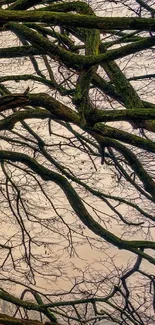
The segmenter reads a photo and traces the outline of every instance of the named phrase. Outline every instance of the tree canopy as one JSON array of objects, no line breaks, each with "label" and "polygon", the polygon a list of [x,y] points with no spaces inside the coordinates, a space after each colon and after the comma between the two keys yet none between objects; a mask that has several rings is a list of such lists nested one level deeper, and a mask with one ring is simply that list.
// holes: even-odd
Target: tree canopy
[{"label": "tree canopy", "polygon": [[0,197],[1,209],[0,261],[1,265],[0,278],[0,296],[1,306],[0,323],[8,325],[19,324],[38,325],[47,322],[62,324],[94,324],[104,320],[119,324],[130,324],[141,325],[152,324],[154,320],[155,302],[154,252],[155,246],[154,236],[155,216],[155,166],[154,162],[155,146],[154,138],[155,128],[155,84],[154,80],[155,8],[153,0],[62,1],[58,0],[0,0],[0,167]]}]

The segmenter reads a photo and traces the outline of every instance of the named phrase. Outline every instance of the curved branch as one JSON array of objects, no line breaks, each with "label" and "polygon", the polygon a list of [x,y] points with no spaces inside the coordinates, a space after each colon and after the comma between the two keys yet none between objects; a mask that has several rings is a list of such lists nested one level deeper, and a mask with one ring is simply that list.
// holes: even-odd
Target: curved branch
[{"label": "curved branch", "polygon": [[[90,66],[117,59],[136,52],[136,53],[145,49],[147,49],[155,45],[155,37],[149,37],[131,44],[122,47],[114,50],[110,50],[106,53],[97,55],[79,55],[66,50],[59,46],[57,46],[46,38],[24,25],[12,22],[9,23],[7,23],[7,27],[16,34],[21,36],[25,39],[32,43],[34,47],[36,47],[41,51],[45,50],[45,54],[52,56],[56,61],[62,60],[63,63],[68,67],[79,69]],[[1,10],[0,13],[1,15]]]},{"label": "curved branch", "polygon": [[123,240],[109,231],[104,228],[92,218],[92,217],[86,209],[79,196],[69,182],[64,177],[57,173],[52,171],[40,164],[32,158],[24,154],[17,152],[11,152],[3,150],[4,151],[0,151],[0,160],[9,160],[15,162],[20,162],[26,165],[44,180],[47,181],[52,181],[58,185],[62,189],[66,196],[70,204],[75,212],[79,218],[92,232],[105,240],[120,249],[124,249],[133,252],[137,255],[141,255],[151,263],[155,265],[155,259],[149,255],[139,250],[138,248],[149,248],[155,249],[155,243],[150,241],[135,241]]},{"label": "curved branch", "polygon": [[[90,134],[97,140],[100,145],[104,147],[109,146],[107,147],[112,147],[120,152],[125,158],[128,162],[130,167],[132,168],[143,184],[145,191],[146,191],[151,194],[153,201],[155,200],[155,184],[153,180],[150,176],[146,171],[140,162],[137,158],[135,154],[130,150],[119,142],[113,139],[106,137],[102,136],[102,127],[98,126],[97,128],[96,126],[96,131],[98,130],[98,132],[95,132],[94,130],[90,131]],[[104,129],[103,132],[104,134]]]}]

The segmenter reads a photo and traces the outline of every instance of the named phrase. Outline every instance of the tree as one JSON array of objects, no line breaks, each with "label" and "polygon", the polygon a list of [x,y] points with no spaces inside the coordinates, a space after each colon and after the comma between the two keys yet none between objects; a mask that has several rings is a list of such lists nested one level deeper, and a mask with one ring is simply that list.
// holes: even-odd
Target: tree
[{"label": "tree", "polygon": [[[0,153],[1,169],[0,173],[1,229],[0,247],[1,251],[1,280],[0,298],[3,306],[6,302],[6,308],[0,316],[0,323],[8,325],[33,323],[37,325],[47,321],[62,324],[94,324],[102,320],[110,320],[118,324],[152,324],[154,319],[155,300],[154,255],[154,213],[155,191],[154,157],[155,149],[154,137],[155,127],[154,80],[155,75],[152,70],[154,59],[155,31],[154,8],[153,1],[138,0],[93,2],[76,1],[0,0],[0,33],[1,37],[0,60],[1,75],[0,80]],[[90,249],[93,255],[92,259],[86,257]],[[87,254],[82,253],[87,248]]]}]

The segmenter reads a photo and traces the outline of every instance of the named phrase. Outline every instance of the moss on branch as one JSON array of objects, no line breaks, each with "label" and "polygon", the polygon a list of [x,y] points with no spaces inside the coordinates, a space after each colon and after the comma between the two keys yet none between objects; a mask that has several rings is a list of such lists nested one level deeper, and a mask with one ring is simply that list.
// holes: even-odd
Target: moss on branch
[{"label": "moss on branch", "polygon": [[155,31],[155,22],[153,18],[121,17],[98,17],[90,15],[76,14],[57,12],[52,12],[41,10],[42,11],[37,10],[33,11],[7,10],[0,10],[1,23],[6,23],[10,21],[22,22],[26,21],[33,22],[42,22],[51,23],[54,25],[63,25],[77,27],[88,28],[92,28],[104,30],[132,30],[151,31]]}]

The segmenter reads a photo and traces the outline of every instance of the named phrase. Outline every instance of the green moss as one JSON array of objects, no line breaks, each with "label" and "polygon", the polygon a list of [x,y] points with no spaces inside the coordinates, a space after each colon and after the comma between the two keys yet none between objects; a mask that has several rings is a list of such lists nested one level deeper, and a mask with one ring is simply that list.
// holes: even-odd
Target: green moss
[{"label": "green moss", "polygon": [[56,12],[52,12],[41,10],[42,11],[36,10],[23,11],[21,10],[16,11],[10,10],[0,10],[1,23],[6,23],[10,21],[27,22],[25,21],[34,22],[42,22],[51,23],[54,25],[64,25],[72,27],[72,26],[86,28],[92,28],[105,30],[112,30],[116,29],[121,30],[132,30],[151,31],[155,31],[155,22],[153,18],[147,18],[113,17],[97,17],[93,15],[82,15],[84,14],[77,15],[69,13]]}]

